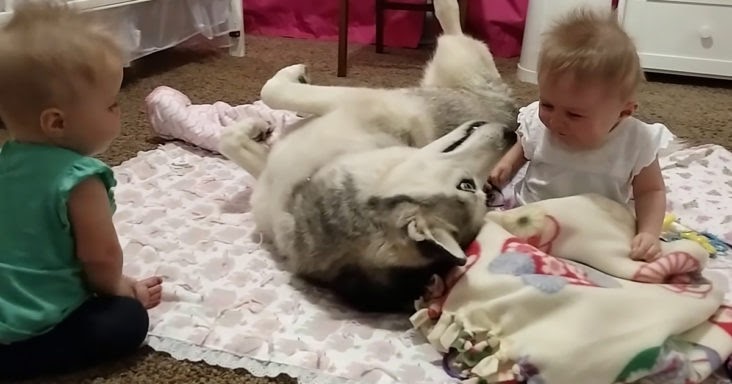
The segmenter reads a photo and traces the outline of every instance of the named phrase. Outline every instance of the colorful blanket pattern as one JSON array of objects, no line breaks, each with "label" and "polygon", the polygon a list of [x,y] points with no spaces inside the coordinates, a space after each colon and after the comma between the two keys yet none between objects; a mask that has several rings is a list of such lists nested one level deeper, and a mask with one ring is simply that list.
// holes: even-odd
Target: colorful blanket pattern
[{"label": "colorful blanket pattern", "polygon": [[598,196],[586,195],[546,201],[506,211],[490,213],[479,236],[467,251],[468,263],[442,281],[436,278],[410,320],[444,356],[444,367],[450,375],[470,384],[491,383],[565,384],[570,383],[700,383],[721,366],[725,357],[732,353],[732,308],[723,304],[724,291],[702,275],[702,271],[708,261],[708,254],[697,244],[684,239],[663,244],[663,257],[649,263],[634,261],[628,258],[634,223],[631,213],[624,208]]}]

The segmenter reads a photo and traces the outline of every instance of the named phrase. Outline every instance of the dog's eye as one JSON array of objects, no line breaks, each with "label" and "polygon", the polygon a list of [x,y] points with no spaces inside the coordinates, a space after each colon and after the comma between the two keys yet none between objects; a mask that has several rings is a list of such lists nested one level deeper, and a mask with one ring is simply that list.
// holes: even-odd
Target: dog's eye
[{"label": "dog's eye", "polygon": [[469,126],[467,130],[468,134],[470,134],[476,130],[478,128],[486,124],[488,124],[484,121],[476,121],[469,125]]},{"label": "dog's eye", "polygon": [[460,181],[460,182],[457,186],[458,189],[462,191],[471,192],[475,192],[477,188],[475,183],[474,180],[470,179],[464,179]]}]

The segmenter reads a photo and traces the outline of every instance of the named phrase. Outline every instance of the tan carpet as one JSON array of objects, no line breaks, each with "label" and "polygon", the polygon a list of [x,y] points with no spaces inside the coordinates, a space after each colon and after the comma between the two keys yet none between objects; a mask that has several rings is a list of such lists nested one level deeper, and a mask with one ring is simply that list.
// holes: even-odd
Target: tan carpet
[{"label": "tan carpet", "polygon": [[[313,82],[325,84],[343,84],[393,87],[414,84],[418,81],[422,65],[429,56],[429,50],[389,50],[388,54],[376,55],[371,47],[353,47],[351,51],[349,77],[344,79],[335,77],[336,45],[332,42],[320,42],[251,36],[247,40],[247,58],[234,58],[210,49],[196,48],[176,49],[154,55],[138,62],[128,71],[120,102],[123,110],[123,134],[102,158],[113,165],[135,156],[137,152],[154,148],[157,142],[150,133],[143,102],[145,96],[157,86],[167,85],[180,90],[191,97],[195,103],[208,103],[219,100],[235,104],[251,102],[257,99],[260,87],[275,71],[283,66],[300,62],[309,64]],[[649,121],[664,121],[673,132],[695,144],[708,143],[721,144],[732,150],[732,83],[715,80],[653,75],[640,93],[640,117]],[[245,372],[227,370],[198,363],[178,362],[165,355],[145,349],[132,359],[66,377],[39,380],[32,383],[90,383],[101,384],[124,383],[228,383],[293,383],[294,380],[284,377],[276,379],[257,379]],[[522,104],[534,100],[536,90],[534,86],[517,82],[515,78],[516,59],[506,60],[498,59],[499,69],[514,87],[516,95]]]}]

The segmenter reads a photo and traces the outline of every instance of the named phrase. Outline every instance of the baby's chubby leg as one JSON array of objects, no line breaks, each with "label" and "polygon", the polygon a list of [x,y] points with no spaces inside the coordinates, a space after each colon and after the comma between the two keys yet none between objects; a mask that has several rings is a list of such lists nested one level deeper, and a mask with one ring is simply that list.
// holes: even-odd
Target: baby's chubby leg
[{"label": "baby's chubby leg", "polygon": [[144,341],[148,331],[149,319],[147,311],[140,301],[134,298],[114,296],[98,296],[88,300],[50,331],[30,339],[7,345],[0,345],[0,378],[20,379],[71,372],[101,363],[120,358],[135,352]]}]

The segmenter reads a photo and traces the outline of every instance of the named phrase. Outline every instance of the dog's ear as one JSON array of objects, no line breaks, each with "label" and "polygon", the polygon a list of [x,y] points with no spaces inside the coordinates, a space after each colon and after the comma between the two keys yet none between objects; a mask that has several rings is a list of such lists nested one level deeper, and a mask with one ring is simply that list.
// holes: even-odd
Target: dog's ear
[{"label": "dog's ear", "polygon": [[454,237],[449,232],[442,228],[438,227],[430,227],[426,221],[418,217],[409,221],[407,225],[407,232],[409,237],[416,242],[419,249],[422,254],[440,261],[448,261],[452,264],[460,266],[465,265],[467,257]]}]

